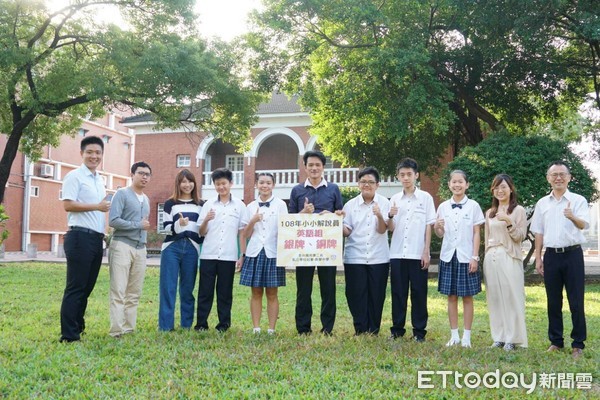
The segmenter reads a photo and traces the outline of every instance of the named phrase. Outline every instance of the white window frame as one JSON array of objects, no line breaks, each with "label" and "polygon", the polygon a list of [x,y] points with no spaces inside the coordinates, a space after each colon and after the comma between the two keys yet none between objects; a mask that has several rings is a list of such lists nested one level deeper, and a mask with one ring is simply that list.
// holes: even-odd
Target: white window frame
[{"label": "white window frame", "polygon": [[244,156],[242,155],[226,155],[225,165],[229,170],[233,172],[236,171],[243,171],[244,169]]},{"label": "white window frame", "polygon": [[161,234],[162,233],[169,233],[168,231],[163,228],[164,218],[163,214],[164,210],[164,203],[158,203],[157,206],[157,233]]},{"label": "white window frame", "polygon": [[324,169],[330,169],[334,168],[334,163],[331,157],[326,157],[326,161],[324,167]]},{"label": "white window frame", "polygon": [[30,197],[39,197],[40,189],[40,187],[38,186],[31,186],[30,189],[31,189],[30,193]]},{"label": "white window frame", "polygon": [[179,168],[187,168],[191,167],[191,155],[187,154],[179,154],[178,156],[177,154],[176,167]]}]

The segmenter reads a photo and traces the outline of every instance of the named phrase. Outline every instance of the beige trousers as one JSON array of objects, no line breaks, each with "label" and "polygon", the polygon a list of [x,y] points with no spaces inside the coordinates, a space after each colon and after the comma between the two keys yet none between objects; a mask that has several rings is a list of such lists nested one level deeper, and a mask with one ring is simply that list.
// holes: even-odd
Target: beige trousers
[{"label": "beige trousers", "polygon": [[110,328],[109,335],[116,337],[135,331],[137,313],[137,309],[142,290],[146,266],[146,248],[136,248],[120,241],[112,240],[109,249],[110,295]]}]

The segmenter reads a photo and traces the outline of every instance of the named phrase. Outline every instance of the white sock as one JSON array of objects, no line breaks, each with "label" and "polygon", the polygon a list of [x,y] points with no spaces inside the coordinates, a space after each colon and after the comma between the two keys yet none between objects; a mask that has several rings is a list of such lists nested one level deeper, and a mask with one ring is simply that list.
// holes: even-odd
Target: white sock
[{"label": "white sock", "polygon": [[457,341],[461,340],[460,339],[459,332],[458,328],[456,329],[451,329],[451,338],[456,340]]},{"label": "white sock", "polygon": [[273,329],[268,329],[267,333],[271,335],[275,333],[275,330]]},{"label": "white sock", "polygon": [[253,333],[256,334],[260,333],[261,332],[261,328],[260,327],[256,327],[253,329]]},{"label": "white sock", "polygon": [[466,341],[470,342],[471,338],[471,330],[464,329],[463,334],[463,340]]}]

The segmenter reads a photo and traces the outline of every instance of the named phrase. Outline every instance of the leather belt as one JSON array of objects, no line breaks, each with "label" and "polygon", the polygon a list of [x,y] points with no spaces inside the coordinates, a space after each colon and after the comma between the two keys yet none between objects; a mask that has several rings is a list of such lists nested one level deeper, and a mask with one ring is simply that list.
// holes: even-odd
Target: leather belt
[{"label": "leather belt", "polygon": [[577,244],[579,245],[567,246],[569,247],[555,248],[549,248],[545,249],[548,251],[549,250],[555,253],[566,253],[574,250],[581,249],[581,245]]},{"label": "leather belt", "polygon": [[70,230],[75,231],[86,232],[84,233],[99,235],[103,237],[104,237],[104,234],[98,232],[91,229],[81,227],[77,226],[72,226],[71,225]]}]

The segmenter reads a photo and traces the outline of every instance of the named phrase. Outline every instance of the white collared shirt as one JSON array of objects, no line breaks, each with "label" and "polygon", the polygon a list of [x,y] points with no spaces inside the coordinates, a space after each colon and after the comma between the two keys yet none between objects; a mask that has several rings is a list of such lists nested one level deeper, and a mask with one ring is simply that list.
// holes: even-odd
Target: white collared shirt
[{"label": "white collared shirt", "polygon": [[240,199],[231,196],[229,201],[225,204],[219,201],[219,195],[210,199],[205,203],[199,215],[198,224],[201,225],[211,209],[215,211],[215,218],[207,223],[207,232],[202,247],[200,259],[205,259],[229,261],[237,261],[239,257],[238,242],[238,238],[239,230],[243,229],[247,224],[246,211],[246,207]]},{"label": "white collared shirt", "polygon": [[432,196],[426,192],[416,188],[413,194],[409,195],[405,195],[403,191],[394,195],[390,200],[390,204],[398,207],[398,214],[393,217],[394,227],[390,244],[390,258],[395,259],[413,259],[420,260],[424,251],[426,226],[435,223],[436,217],[436,212]]},{"label": "white collared shirt", "polygon": [[[98,172],[92,173],[83,163],[80,167],[70,172],[65,176],[62,187],[62,199],[75,201],[80,203],[91,204],[98,204],[105,198],[106,193],[103,179]],[[67,212],[68,227],[77,226],[93,230],[99,233],[105,233],[106,219],[106,214],[100,211],[87,211],[83,212]]]},{"label": "white collared shirt", "polygon": [[315,188],[316,189],[322,186],[323,186],[327,187],[328,185],[326,180],[324,179],[326,178],[322,178],[320,182],[317,186],[313,186],[310,182],[311,181],[307,178],[304,184],[304,187],[310,186]]},{"label": "white collared shirt", "polygon": [[278,219],[280,214],[288,214],[287,206],[285,202],[278,198],[272,197],[266,202],[270,202],[269,207],[258,207],[259,200],[256,200],[247,205],[246,218],[247,222],[256,214],[257,210],[262,216],[262,220],[257,221],[254,225],[252,234],[247,245],[246,256],[251,257],[256,257],[264,247],[267,258],[276,258],[277,254]]},{"label": "white collared shirt", "polygon": [[465,196],[460,203],[463,208],[452,208],[452,204],[457,204],[451,199],[444,202],[439,206],[437,213],[437,218],[441,218],[445,220],[444,234],[440,256],[440,259],[445,262],[450,262],[456,250],[459,263],[468,263],[473,255],[473,240],[474,242],[473,227],[476,225],[482,225],[485,221],[485,217],[478,203]]},{"label": "white collared shirt", "polygon": [[373,205],[377,203],[384,218],[389,214],[390,204],[388,199],[376,193],[373,202],[366,204],[361,194],[347,202],[343,209],[345,213],[344,224],[352,230],[351,234],[345,239],[344,259],[344,263],[353,264],[380,264],[389,262],[389,250],[387,236],[387,231],[382,234],[377,232],[378,220],[377,216],[373,212]]},{"label": "white collared shirt", "polygon": [[565,217],[563,212],[569,202],[574,215],[585,222],[585,229],[589,228],[589,224],[590,214],[587,200],[582,196],[571,192],[567,190],[564,194],[561,199],[556,199],[552,193],[542,198],[537,202],[531,224],[530,230],[535,234],[543,234],[543,247],[559,248],[571,246],[585,243],[586,241],[583,231],[577,228],[574,223]]}]

